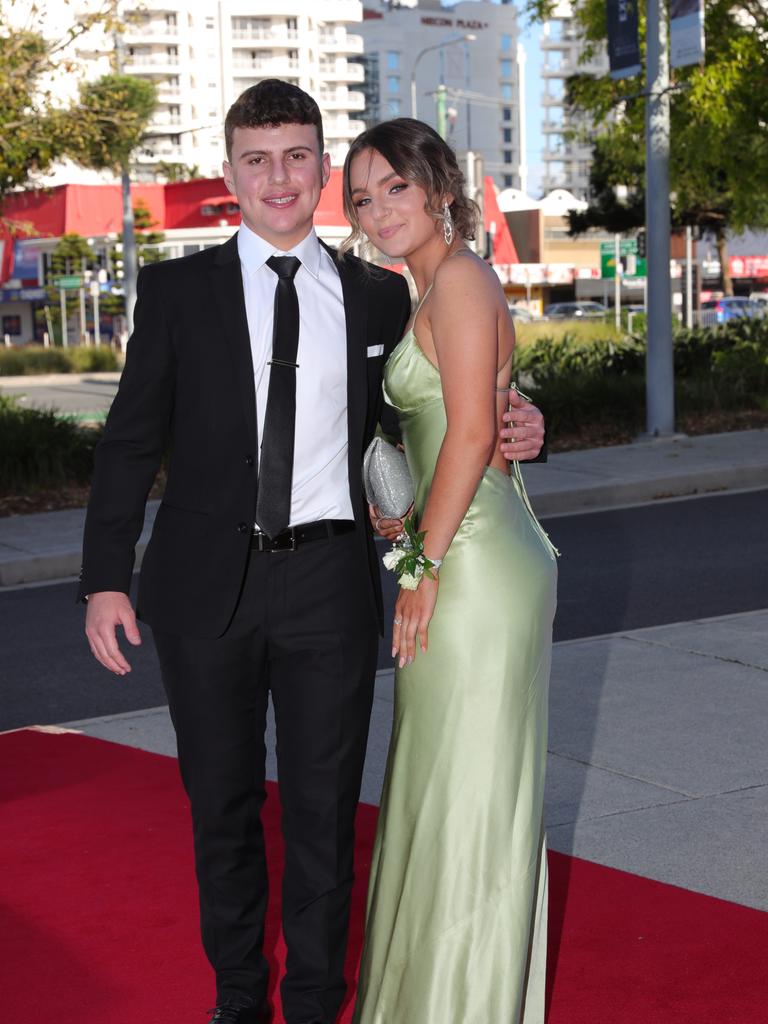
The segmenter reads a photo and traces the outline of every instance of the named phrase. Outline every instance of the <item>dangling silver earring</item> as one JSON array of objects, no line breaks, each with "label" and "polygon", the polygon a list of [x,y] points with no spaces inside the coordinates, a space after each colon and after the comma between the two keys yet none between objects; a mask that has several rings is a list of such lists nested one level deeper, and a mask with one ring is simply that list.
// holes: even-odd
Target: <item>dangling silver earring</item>
[{"label": "dangling silver earring", "polygon": [[446,245],[450,246],[453,240],[454,234],[454,226],[453,221],[448,203],[445,201],[443,208],[443,225],[444,237]]}]

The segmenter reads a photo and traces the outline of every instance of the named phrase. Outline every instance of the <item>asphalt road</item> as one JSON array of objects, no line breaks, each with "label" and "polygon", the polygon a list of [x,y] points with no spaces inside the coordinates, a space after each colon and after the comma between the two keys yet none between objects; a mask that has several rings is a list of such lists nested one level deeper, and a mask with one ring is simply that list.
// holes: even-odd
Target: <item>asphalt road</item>
[{"label": "asphalt road", "polygon": [[42,409],[55,409],[59,414],[90,421],[103,421],[111,405],[117,390],[117,381],[96,379],[74,380],[70,383],[48,384],[21,382],[10,385],[0,380],[0,392],[13,396],[24,406]]},{"label": "asphalt road", "polygon": [[[561,553],[558,610],[555,626],[556,641],[768,607],[768,490],[717,496],[555,518],[543,523]],[[129,652],[134,671],[128,677],[115,678],[93,662],[82,635],[83,609],[74,603],[75,584],[67,583],[0,592],[0,730],[32,724],[58,723],[165,704],[148,629],[143,628],[144,645]],[[386,574],[386,594],[390,609],[394,592],[392,574]],[[380,668],[391,665],[386,646],[382,644]]]}]

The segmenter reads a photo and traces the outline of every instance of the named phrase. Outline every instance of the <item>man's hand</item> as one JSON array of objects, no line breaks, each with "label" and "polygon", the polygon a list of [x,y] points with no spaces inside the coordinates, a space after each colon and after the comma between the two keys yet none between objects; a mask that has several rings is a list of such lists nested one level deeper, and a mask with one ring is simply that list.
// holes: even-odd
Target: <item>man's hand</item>
[{"label": "man's hand", "polygon": [[114,673],[121,676],[131,671],[131,667],[124,657],[117,643],[116,626],[121,625],[128,640],[134,647],[142,643],[135,614],[127,594],[120,592],[97,592],[89,596],[87,606],[85,631],[92,653],[101,664]]},{"label": "man's hand", "polygon": [[[390,519],[382,516],[380,509],[376,506],[369,504],[369,515],[372,526],[374,530],[379,536],[391,541],[395,541],[403,532],[404,528],[404,518],[398,519]],[[410,513],[410,508],[406,515]]]},{"label": "man's hand", "polygon": [[544,442],[545,432],[544,416],[539,409],[520,395],[514,387],[509,389],[509,402],[511,409],[503,414],[503,420],[510,425],[500,431],[501,438],[505,439],[501,445],[501,451],[509,461],[527,461],[538,457]]}]

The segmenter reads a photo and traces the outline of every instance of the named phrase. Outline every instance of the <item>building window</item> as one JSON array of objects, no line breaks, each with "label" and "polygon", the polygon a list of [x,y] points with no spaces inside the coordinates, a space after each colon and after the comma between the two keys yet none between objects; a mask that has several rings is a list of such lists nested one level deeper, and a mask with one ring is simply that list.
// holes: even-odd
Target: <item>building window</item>
[{"label": "building window", "polygon": [[511,150],[503,150],[503,162],[509,164],[513,162],[513,154]]},{"label": "building window", "polygon": [[512,40],[511,35],[507,33],[503,33],[501,36],[501,51],[505,53],[511,52],[512,46]]},{"label": "building window", "polygon": [[390,93],[400,93],[400,80],[399,76],[393,76],[389,75],[387,79],[387,88]]},{"label": "building window", "polygon": [[501,74],[503,78],[512,78],[513,74],[512,69],[512,61],[504,58],[501,62]]},{"label": "building window", "polygon": [[512,109],[508,107],[503,107],[503,121],[512,121]]},{"label": "building window", "polygon": [[510,100],[513,98],[512,83],[502,83],[501,88],[501,95],[502,99],[506,100]]},{"label": "building window", "polygon": [[400,66],[400,54],[395,51],[387,51],[387,68],[392,71],[399,70]]},{"label": "building window", "polygon": [[510,144],[512,141],[512,132],[511,128],[503,128],[503,142],[506,144]]},{"label": "building window", "polygon": [[399,99],[392,99],[387,102],[387,108],[389,116],[396,117],[400,116],[401,110],[401,104]]},{"label": "building window", "polygon": [[503,177],[504,187],[509,188],[513,187],[513,176],[509,174],[505,174]]}]

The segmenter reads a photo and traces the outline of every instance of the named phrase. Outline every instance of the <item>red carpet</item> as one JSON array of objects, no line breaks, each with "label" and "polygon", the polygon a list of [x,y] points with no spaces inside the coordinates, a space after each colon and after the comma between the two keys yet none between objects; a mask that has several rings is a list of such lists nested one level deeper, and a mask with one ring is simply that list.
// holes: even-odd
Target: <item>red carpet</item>
[{"label": "red carpet", "polygon": [[[0,736],[0,798],[3,812],[0,851],[0,960],[3,982],[0,999],[3,1019],[40,1024],[77,1024],[85,1019],[103,1024],[203,1024],[212,1001],[212,978],[198,945],[196,903],[186,802],[172,759],[76,735],[53,735],[27,730]],[[762,1024],[768,1017],[765,1006],[768,914],[555,854],[551,856],[550,985],[551,1003],[547,1024]],[[349,968],[360,954],[364,885],[377,809],[361,805],[359,819],[358,870]],[[281,860],[277,798],[274,786],[267,801],[266,822],[272,869],[276,874]],[[276,965],[282,961],[277,905],[271,905],[266,943]],[[348,1004],[342,1021],[352,1015]]]}]

